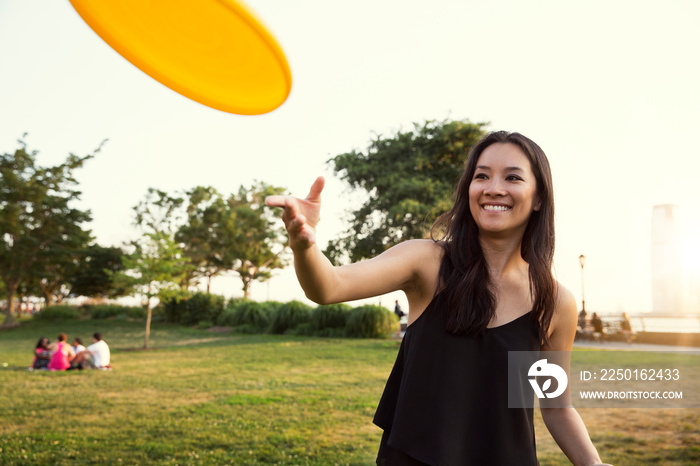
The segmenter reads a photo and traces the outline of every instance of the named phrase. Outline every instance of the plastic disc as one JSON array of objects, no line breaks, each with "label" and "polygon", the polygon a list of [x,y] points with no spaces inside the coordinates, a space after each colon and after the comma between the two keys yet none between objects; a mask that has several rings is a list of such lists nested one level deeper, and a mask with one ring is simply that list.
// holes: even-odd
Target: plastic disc
[{"label": "plastic disc", "polygon": [[291,73],[282,49],[272,35],[247,6],[235,0],[70,0],[71,4],[88,25],[108,44],[131,63],[164,85],[189,98],[210,107],[230,113],[249,115],[271,112],[285,101],[291,89]]}]

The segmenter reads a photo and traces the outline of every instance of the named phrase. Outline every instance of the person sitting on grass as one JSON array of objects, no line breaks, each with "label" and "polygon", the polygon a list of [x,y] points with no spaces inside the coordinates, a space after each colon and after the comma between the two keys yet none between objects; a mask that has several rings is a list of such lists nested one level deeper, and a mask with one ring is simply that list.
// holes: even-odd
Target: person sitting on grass
[{"label": "person sitting on grass", "polygon": [[52,356],[52,353],[49,347],[49,338],[43,337],[39,339],[39,340],[35,349],[35,355],[34,360],[32,364],[32,369],[47,369]]},{"label": "person sitting on grass", "polygon": [[593,327],[593,336],[595,340],[602,342],[605,338],[605,332],[603,323],[601,318],[594,312],[591,319],[591,323]]},{"label": "person sitting on grass", "polygon": [[86,349],[81,340],[79,337],[75,337],[72,345],[75,353],[78,354]]},{"label": "person sitting on grass", "polygon": [[63,371],[69,368],[76,355],[71,346],[66,343],[67,337],[66,333],[61,333],[58,337],[57,349],[53,354],[47,368],[52,371]]},{"label": "person sitting on grass", "polygon": [[110,369],[111,367],[110,363],[111,355],[109,347],[102,337],[101,333],[97,332],[93,335],[93,343],[84,350],[79,353],[74,360],[72,365],[78,369],[90,368],[105,369]]}]

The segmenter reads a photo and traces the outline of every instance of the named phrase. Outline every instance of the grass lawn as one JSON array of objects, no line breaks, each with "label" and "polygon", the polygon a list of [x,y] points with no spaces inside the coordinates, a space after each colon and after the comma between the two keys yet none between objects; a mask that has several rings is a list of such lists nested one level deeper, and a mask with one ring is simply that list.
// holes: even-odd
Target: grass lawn
[{"label": "grass lawn", "polygon": [[[304,465],[373,464],[381,431],[370,422],[398,350],[397,340],[328,339],[264,335],[248,336],[220,334],[154,322],[151,337],[152,350],[142,351],[143,322],[87,320],[61,323],[30,321],[16,329],[0,331],[0,364],[7,362],[10,367],[0,369],[0,464],[252,464]],[[604,460],[617,465],[633,464],[694,465],[700,463],[700,409],[589,409],[579,410]],[[23,371],[32,362],[32,350],[41,335],[53,339],[62,331],[90,343],[93,331],[100,331],[112,349],[114,370],[56,373]],[[568,464],[544,426],[536,410],[536,427],[539,458],[542,465]]]}]

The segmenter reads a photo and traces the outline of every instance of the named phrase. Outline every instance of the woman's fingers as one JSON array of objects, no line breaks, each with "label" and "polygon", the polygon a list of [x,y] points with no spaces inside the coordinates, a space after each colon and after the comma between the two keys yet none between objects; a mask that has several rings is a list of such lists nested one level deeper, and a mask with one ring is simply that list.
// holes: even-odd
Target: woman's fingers
[{"label": "woman's fingers", "polygon": [[284,208],[285,206],[285,199],[290,196],[279,195],[274,195],[266,197],[265,201],[267,206],[274,207],[280,207]]},{"label": "woman's fingers", "polygon": [[316,203],[320,202],[321,198],[321,193],[325,185],[325,177],[319,176],[314,182],[311,187],[310,191],[306,199],[307,201]]},{"label": "woman's fingers", "polygon": [[283,208],[282,219],[289,234],[292,247],[298,246],[303,247],[307,247],[315,242],[315,233],[314,228],[318,220],[318,213],[320,209],[321,193],[325,185],[325,179],[322,177],[318,177],[311,186],[308,196],[303,200],[297,198],[292,196],[276,195],[270,196],[265,199],[266,206]]}]

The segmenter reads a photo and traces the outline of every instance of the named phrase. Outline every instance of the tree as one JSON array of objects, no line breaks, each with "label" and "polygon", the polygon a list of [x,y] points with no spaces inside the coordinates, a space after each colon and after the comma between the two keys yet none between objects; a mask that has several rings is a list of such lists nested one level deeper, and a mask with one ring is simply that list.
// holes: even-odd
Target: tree
[{"label": "tree", "polygon": [[280,211],[272,209],[266,206],[264,201],[266,196],[284,193],[284,189],[258,182],[249,188],[241,186],[238,192],[231,195],[227,201],[229,210],[223,225],[224,234],[227,238],[227,243],[231,245],[231,253],[235,260],[233,268],[238,274],[243,283],[244,299],[248,299],[250,285],[255,281],[265,281],[272,277],[272,270],[285,267],[288,262],[282,255],[286,239],[286,234],[279,221]]},{"label": "tree", "polygon": [[101,145],[93,153],[83,157],[70,154],[64,163],[53,167],[43,168],[35,165],[36,151],[28,152],[24,140],[19,140],[20,147],[12,154],[3,154],[0,158],[0,226],[0,279],[4,282],[7,305],[5,312],[6,318],[3,325],[7,326],[15,324],[12,312],[15,293],[22,282],[28,279],[40,257],[56,251],[57,244],[73,242],[75,236],[82,236],[86,234],[80,225],[91,220],[90,211],[82,211],[71,207],[72,201],[79,199],[80,192],[72,188],[78,183],[72,176],[73,170],[79,168],[100,150]]},{"label": "tree", "polygon": [[447,121],[427,121],[423,125],[415,124],[412,132],[399,132],[389,139],[377,135],[364,153],[353,151],[338,155],[328,161],[335,173],[354,190],[366,191],[367,201],[350,217],[350,227],[337,239],[330,242],[325,252],[336,264],[346,257],[353,262],[374,256],[407,239],[428,237],[433,220],[451,207],[451,193],[463,170],[469,149],[484,135],[485,123],[472,123],[467,120]]},{"label": "tree", "polygon": [[130,291],[123,283],[118,283],[113,280],[114,274],[125,269],[121,258],[126,254],[120,247],[104,247],[97,244],[93,244],[79,251],[78,260],[80,266],[73,274],[70,281],[70,296],[83,296],[101,299],[109,299],[128,295]]},{"label": "tree", "polygon": [[152,315],[152,300],[163,296],[164,293],[174,292],[179,288],[179,284],[186,272],[187,266],[183,261],[181,248],[177,245],[170,235],[164,232],[152,232],[144,234],[142,238],[137,241],[132,242],[133,253],[123,256],[124,271],[120,271],[113,274],[115,281],[120,287],[135,289],[147,299],[147,314],[144,344],[144,348],[148,348]]},{"label": "tree", "polygon": [[267,207],[264,203],[265,196],[284,192],[283,188],[274,187],[258,181],[249,188],[242,186],[227,199],[212,187],[197,187],[181,195],[173,195],[150,188],[145,200],[134,208],[136,214],[135,223],[146,233],[168,236],[181,248],[181,260],[189,264],[183,268],[184,274],[180,275],[182,289],[186,289],[191,283],[202,278],[208,279],[207,292],[212,278],[227,271],[235,271],[242,280],[244,295],[247,299],[251,282],[269,280],[274,269],[284,267],[287,263],[282,256],[286,239],[284,230],[276,219],[281,213]]},{"label": "tree", "polygon": [[[68,214],[68,218],[61,222],[54,222],[51,238],[45,246],[38,253],[30,272],[44,297],[46,306],[51,306],[55,300],[60,302],[70,294],[70,282],[75,274],[81,267],[80,256],[81,252],[92,239],[90,232],[82,229],[77,223],[81,216],[82,212],[73,212]],[[76,217],[71,219],[71,215]]]},{"label": "tree", "polygon": [[147,313],[144,348],[148,348],[152,315],[152,300],[177,288],[187,289],[187,277],[192,267],[184,256],[182,249],[174,237],[176,229],[182,221],[182,210],[184,199],[153,188],[149,188],[145,199],[134,207],[134,225],[140,228],[143,234],[140,239],[131,243],[134,252],[123,258],[124,272],[117,272],[117,283],[121,286],[136,289],[147,299]]},{"label": "tree", "polygon": [[199,186],[186,193],[188,197],[188,204],[186,209],[187,221],[176,230],[175,239],[182,245],[184,254],[189,260],[192,266],[186,280],[189,284],[203,278],[207,279],[207,292],[209,292],[212,278],[232,269],[235,260],[229,239],[231,235],[227,233],[226,227],[227,223],[228,207],[220,193],[211,187],[203,187]]},{"label": "tree", "polygon": [[154,188],[149,188],[144,200],[139,202],[133,209],[135,215],[134,220],[134,224],[144,231],[152,233],[172,235],[183,220],[183,214],[182,210],[185,200],[181,197],[168,195],[168,193]]}]

